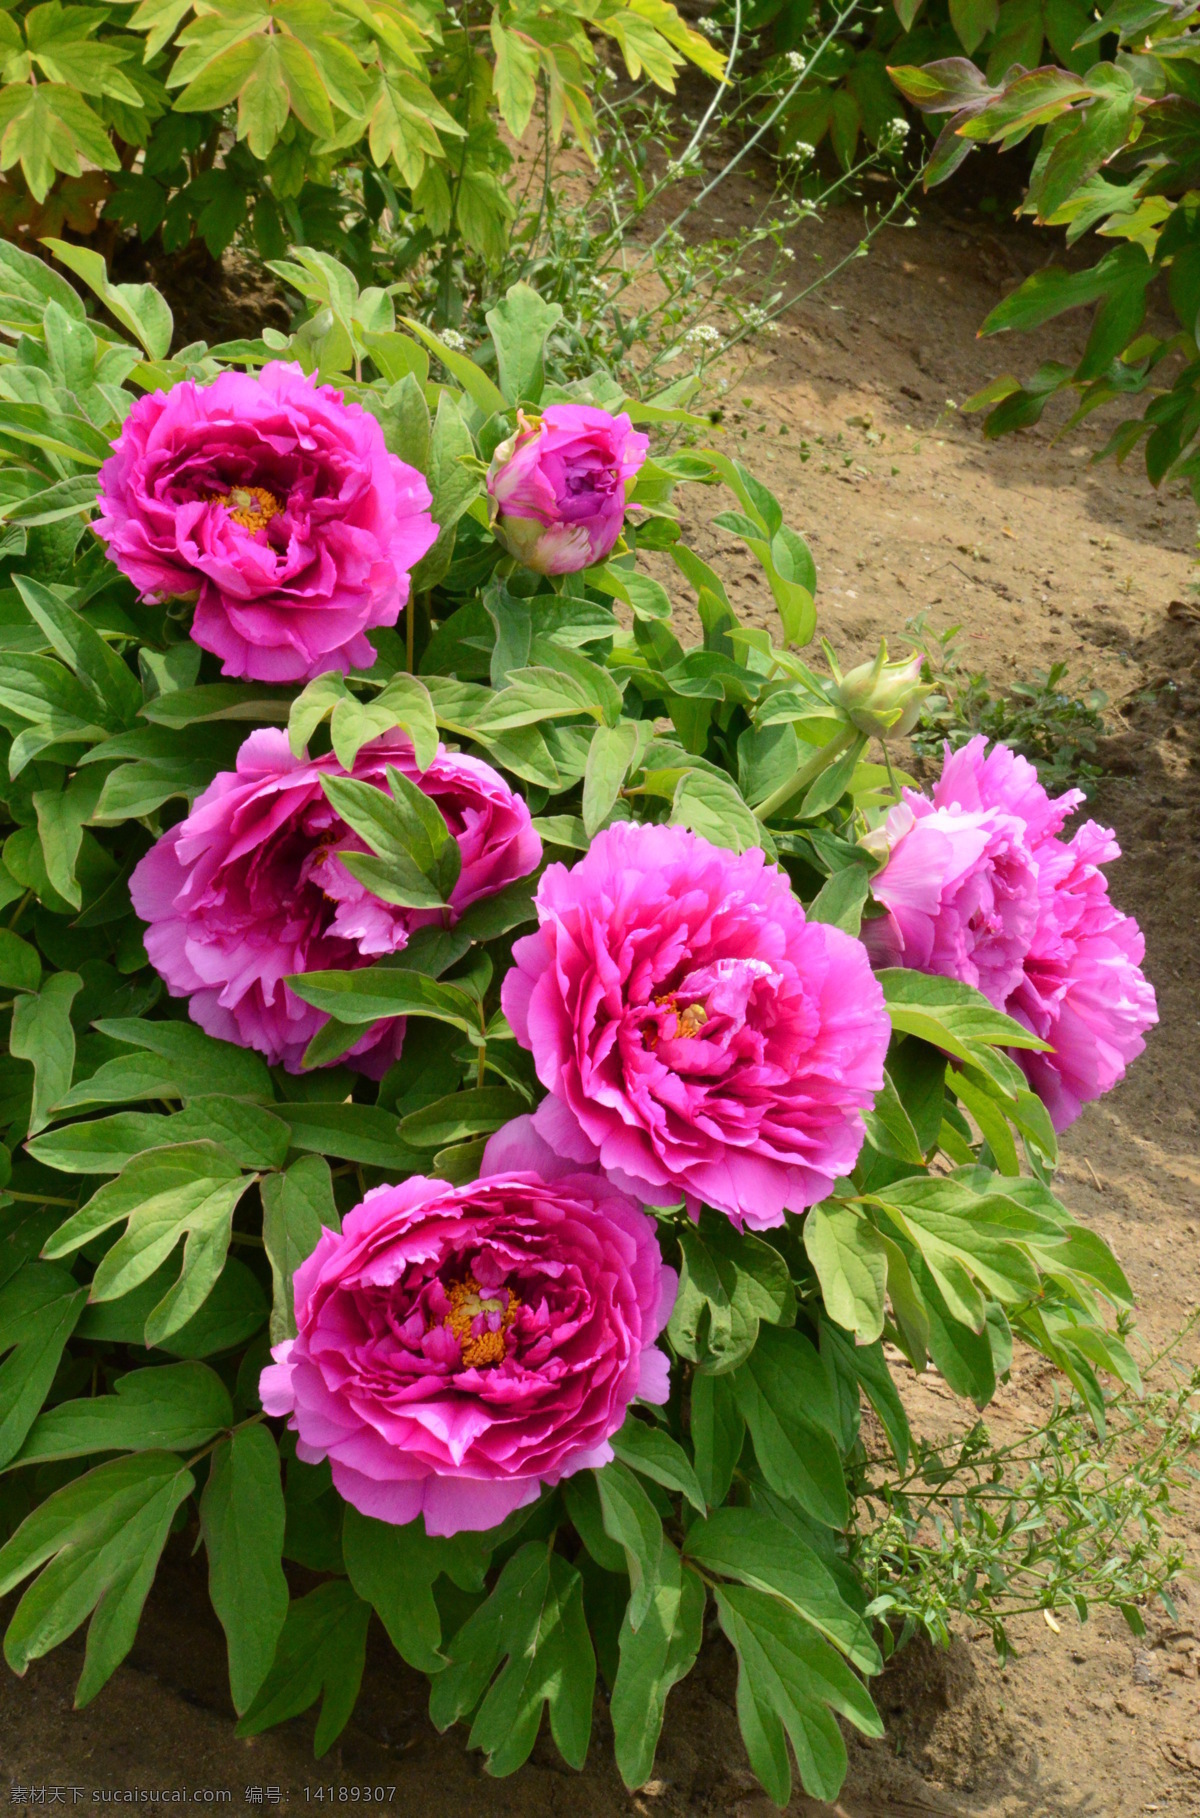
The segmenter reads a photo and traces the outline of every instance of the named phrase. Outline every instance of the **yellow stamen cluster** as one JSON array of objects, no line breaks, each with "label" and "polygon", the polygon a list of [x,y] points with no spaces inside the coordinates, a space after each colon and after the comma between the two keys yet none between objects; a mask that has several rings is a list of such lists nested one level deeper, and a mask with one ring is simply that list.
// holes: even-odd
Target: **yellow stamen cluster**
[{"label": "yellow stamen cluster", "polygon": [[[505,1334],[513,1322],[520,1305],[518,1298],[509,1292],[506,1307],[499,1296],[486,1297],[474,1277],[469,1276],[449,1288],[450,1311],[443,1320],[444,1326],[459,1340],[464,1368],[480,1368],[502,1362],[506,1355]],[[473,1322],[482,1314],[501,1314],[501,1325],[495,1330],[485,1330],[477,1336],[472,1333]]]},{"label": "yellow stamen cluster", "polygon": [[268,490],[261,487],[233,487],[229,493],[214,496],[213,502],[224,506],[233,521],[253,532],[265,529],[282,510],[281,502]]},{"label": "yellow stamen cluster", "polygon": [[[656,1007],[668,1007],[676,1011],[674,1026],[660,1031],[666,1040],[695,1037],[708,1019],[704,1006],[698,1002],[688,1005],[682,1011],[676,1010],[676,997],[672,994],[655,998]],[[660,1034],[649,1028],[644,1034],[644,1045],[651,1048],[655,1046]]]}]

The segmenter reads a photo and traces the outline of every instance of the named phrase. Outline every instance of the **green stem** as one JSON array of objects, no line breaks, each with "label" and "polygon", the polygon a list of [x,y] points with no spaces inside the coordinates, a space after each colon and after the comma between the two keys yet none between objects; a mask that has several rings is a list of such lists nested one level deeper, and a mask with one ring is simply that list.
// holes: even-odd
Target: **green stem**
[{"label": "green stem", "polygon": [[786,806],[798,795],[806,791],[816,778],[850,746],[858,735],[853,727],[845,727],[823,746],[784,783],[755,808],[755,816],[763,822]]},{"label": "green stem", "polygon": [[215,1451],[224,1440],[242,1429],[261,1423],[267,1418],[264,1412],[259,1412],[222,1433],[186,1460],[185,1467],[189,1469],[205,1457]]}]

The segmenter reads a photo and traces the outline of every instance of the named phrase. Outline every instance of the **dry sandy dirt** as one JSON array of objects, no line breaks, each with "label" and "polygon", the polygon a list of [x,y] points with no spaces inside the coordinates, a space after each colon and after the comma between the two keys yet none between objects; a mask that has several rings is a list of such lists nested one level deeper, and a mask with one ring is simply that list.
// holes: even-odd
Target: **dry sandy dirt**
[{"label": "dry sandy dirt", "polygon": [[[822,627],[843,656],[867,651],[923,609],[934,627],[961,622],[972,664],[999,682],[1033,675],[1060,656],[1107,691],[1114,704],[1096,813],[1115,825],[1126,854],[1113,879],[1116,898],[1142,921],[1163,1021],[1127,1084],[1081,1118],[1065,1140],[1061,1187],[1069,1206],[1113,1243],[1136,1289],[1146,1342],[1164,1342],[1200,1301],[1197,884],[1200,879],[1200,619],[1188,606],[1196,512],[1188,500],[1155,496],[1139,468],[1091,467],[1082,434],[1053,443],[1046,428],[993,446],[952,410],[1010,358],[1028,373],[1041,357],[1075,358],[1087,326],[1080,316],[1011,347],[974,338],[987,309],[1049,254],[1049,239],[927,209],[915,229],[886,231],[871,254],[786,317],[778,337],[764,341],[726,393],[725,441],[764,476],[813,545],[820,569]],[[22,1679],[0,1677],[0,1801],[13,1786],[95,1789],[228,1789],[233,1808],[246,1810],[253,1789],[277,1788],[290,1810],[313,1805],[316,1788],[395,1787],[393,1810],[421,1818],[470,1810],[481,1818],[613,1818],[633,1811],[657,1818],[766,1818],[772,1810],[742,1763],[729,1658],[717,1640],[670,1702],[654,1782],[630,1797],[611,1768],[607,1720],[600,1704],[587,1770],[573,1776],[543,1739],[527,1767],[503,1783],[484,1778],[458,1730],[439,1738],[425,1719],[421,1682],[398,1666],[376,1635],[363,1696],[342,1742],[321,1765],[311,1761],[311,1716],[249,1743],[233,1739],[221,1644],[197,1564],[180,1555],[160,1577],[133,1655],[85,1713],[70,1709],[80,1650],[68,1644]],[[1115,1614],[1052,1632],[1037,1618],[1014,1625],[1021,1657],[1001,1672],[988,1641],[965,1628],[946,1656],[911,1648],[876,1688],[889,1733],[877,1744],[854,1739],[843,1803],[831,1809],[793,1797],[791,1814],[839,1813],[844,1818],[1135,1818],[1200,1811],[1200,1587],[1183,1582],[1177,1627],[1150,1613],[1148,1638],[1137,1643]],[[768,622],[760,582],[739,544],[706,524],[716,506],[702,497],[689,527],[703,553],[717,552],[745,616]],[[1021,1357],[992,1414],[1005,1435],[1037,1423],[1052,1389],[1037,1361]],[[903,1389],[917,1430],[940,1436],[960,1414],[940,1381],[909,1377]],[[798,275],[852,245],[857,223],[849,213],[796,237]],[[1180,1507],[1194,1559],[1200,1495]]]}]

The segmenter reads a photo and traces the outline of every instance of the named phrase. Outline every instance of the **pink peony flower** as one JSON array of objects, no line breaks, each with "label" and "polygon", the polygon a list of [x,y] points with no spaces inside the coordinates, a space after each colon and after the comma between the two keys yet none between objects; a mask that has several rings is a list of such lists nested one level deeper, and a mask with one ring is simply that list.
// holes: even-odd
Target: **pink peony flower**
[{"label": "pink peony flower", "polygon": [[[238,752],[236,772],[222,772],[197,800],[187,818],[164,834],[131,874],[133,907],[147,924],[146,950],[174,996],[186,996],[192,1019],[213,1035],[258,1050],[295,1073],[305,1049],[328,1018],[299,999],[283,982],[288,975],[311,970],[355,968],[405,948],[412,929],[438,921],[438,911],[416,911],[386,904],[350,875],[338,853],[367,850],[326,801],[320,776],[347,774],[335,758],[295,759],[282,729],[252,732]],[[351,774],[384,788],[388,763],[415,782],[437,804],[462,851],[462,870],[450,898],[451,915],[536,868],[542,849],[525,803],[485,762],[441,749],[426,772],[418,770],[408,737],[398,730],[361,748]],[[375,1078],[400,1055],[404,1019],[388,1019],[370,1026],[346,1057]]]},{"label": "pink peony flower", "polygon": [[738,857],[679,827],[621,824],[601,833],[576,867],[550,866],[536,897],[540,930],[514,944],[515,964],[503,983],[502,1008],[550,1094],[535,1113],[535,1124],[556,1151],[576,1162],[596,1161],[623,1188],[655,1203],[683,1195],[690,1209],[702,1201],[755,1229],[770,1227],[825,1196],[838,1176],[852,1169],[863,1139],[862,1113],[881,1086],[890,1025],[862,943],[834,928],[807,921],[785,875],[755,850]]},{"label": "pink peony flower", "polygon": [[666,1401],[669,1361],[655,1345],[673,1306],[677,1277],[662,1263],[652,1220],[602,1177],[541,1165],[546,1153],[524,1118],[501,1135],[502,1168],[485,1153],[485,1176],[465,1187],[420,1177],[375,1189],[346,1218],[341,1236],[327,1230],[294,1277],[297,1338],[276,1347],[261,1380],[262,1405],[270,1415],[286,1415],[297,1434],[297,1455],[307,1463],[329,1458],[338,1493],[367,1516],[402,1525],[421,1515],[431,1536],[490,1528],[566,1476],[610,1462],[612,1437],[633,1399]]},{"label": "pink peony flower", "polygon": [[1076,789],[1051,799],[1028,761],[999,744],[985,755],[986,740],[979,736],[947,758],[931,801],[910,791],[886,823],[891,857],[871,885],[887,916],[864,924],[864,938],[876,964],[911,966],[976,985],[993,1003],[1050,1045],[1050,1052],[1012,1051],[1060,1131],[1072,1122],[1084,1104],[1110,1090],[1144,1046],[1144,1032],[1158,1020],[1153,989],[1140,969],[1145,943],[1135,921],[1114,909],[1101,865],[1120,856],[1113,834],[1089,820],[1067,841],[1060,836],[1068,816],[1085,797]]},{"label": "pink peony flower", "polygon": [[998,811],[968,813],[936,806],[920,794],[905,789],[902,802],[890,811],[885,829],[890,859],[871,884],[875,899],[887,909],[888,915],[863,922],[862,938],[876,966],[903,966],[960,980],[977,988],[1000,1009],[1019,980],[1039,915],[1038,871],[1025,839],[1025,822]]},{"label": "pink peony flower", "polygon": [[518,411],[519,431],[496,449],[487,478],[497,538],[521,563],[543,574],[571,573],[603,560],[615,545],[624,524],[627,484],[644,464],[649,438],[633,430],[629,417],[582,405],[552,405],[533,420]]},{"label": "pink peony flower", "polygon": [[423,476],[387,451],[379,422],[357,404],[345,405],[340,392],[304,376],[299,366],[272,362],[256,377],[229,370],[204,387],[189,381],[142,398],[133,407],[99,476],[101,514],[93,524],[111,559],[146,597],[196,596],[192,636],[201,647],[221,657],[223,675],[280,683],[304,681],[327,671],[371,666],[375,654],[365,632],[395,623],[409,594],[409,572],[437,537]]}]

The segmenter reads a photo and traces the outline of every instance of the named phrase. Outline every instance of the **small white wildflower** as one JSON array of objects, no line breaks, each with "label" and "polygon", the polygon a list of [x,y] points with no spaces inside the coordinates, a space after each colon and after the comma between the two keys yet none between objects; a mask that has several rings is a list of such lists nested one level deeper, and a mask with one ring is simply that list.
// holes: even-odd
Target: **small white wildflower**
[{"label": "small white wildflower", "polygon": [[788,247],[783,247],[780,250],[782,256],[789,261],[794,261],[796,255],[794,250]]},{"label": "small white wildflower", "polygon": [[910,124],[904,117],[894,117],[886,123],[879,137],[878,147],[881,152],[898,151],[904,144],[910,132]]},{"label": "small white wildflower", "polygon": [[794,50],[786,53],[786,61],[791,71],[797,75],[803,74],[807,66],[807,58],[799,52]]},{"label": "small white wildflower", "polygon": [[719,329],[710,324],[701,324],[689,328],[685,333],[683,338],[685,345],[696,347],[720,346],[724,338]]},{"label": "small white wildflower", "polygon": [[703,17],[696,22],[699,30],[706,36],[714,39],[718,34],[719,28],[711,18]]},{"label": "small white wildflower", "polygon": [[440,338],[445,347],[453,351],[465,351],[468,344],[464,336],[453,328],[446,328],[441,331]]}]

